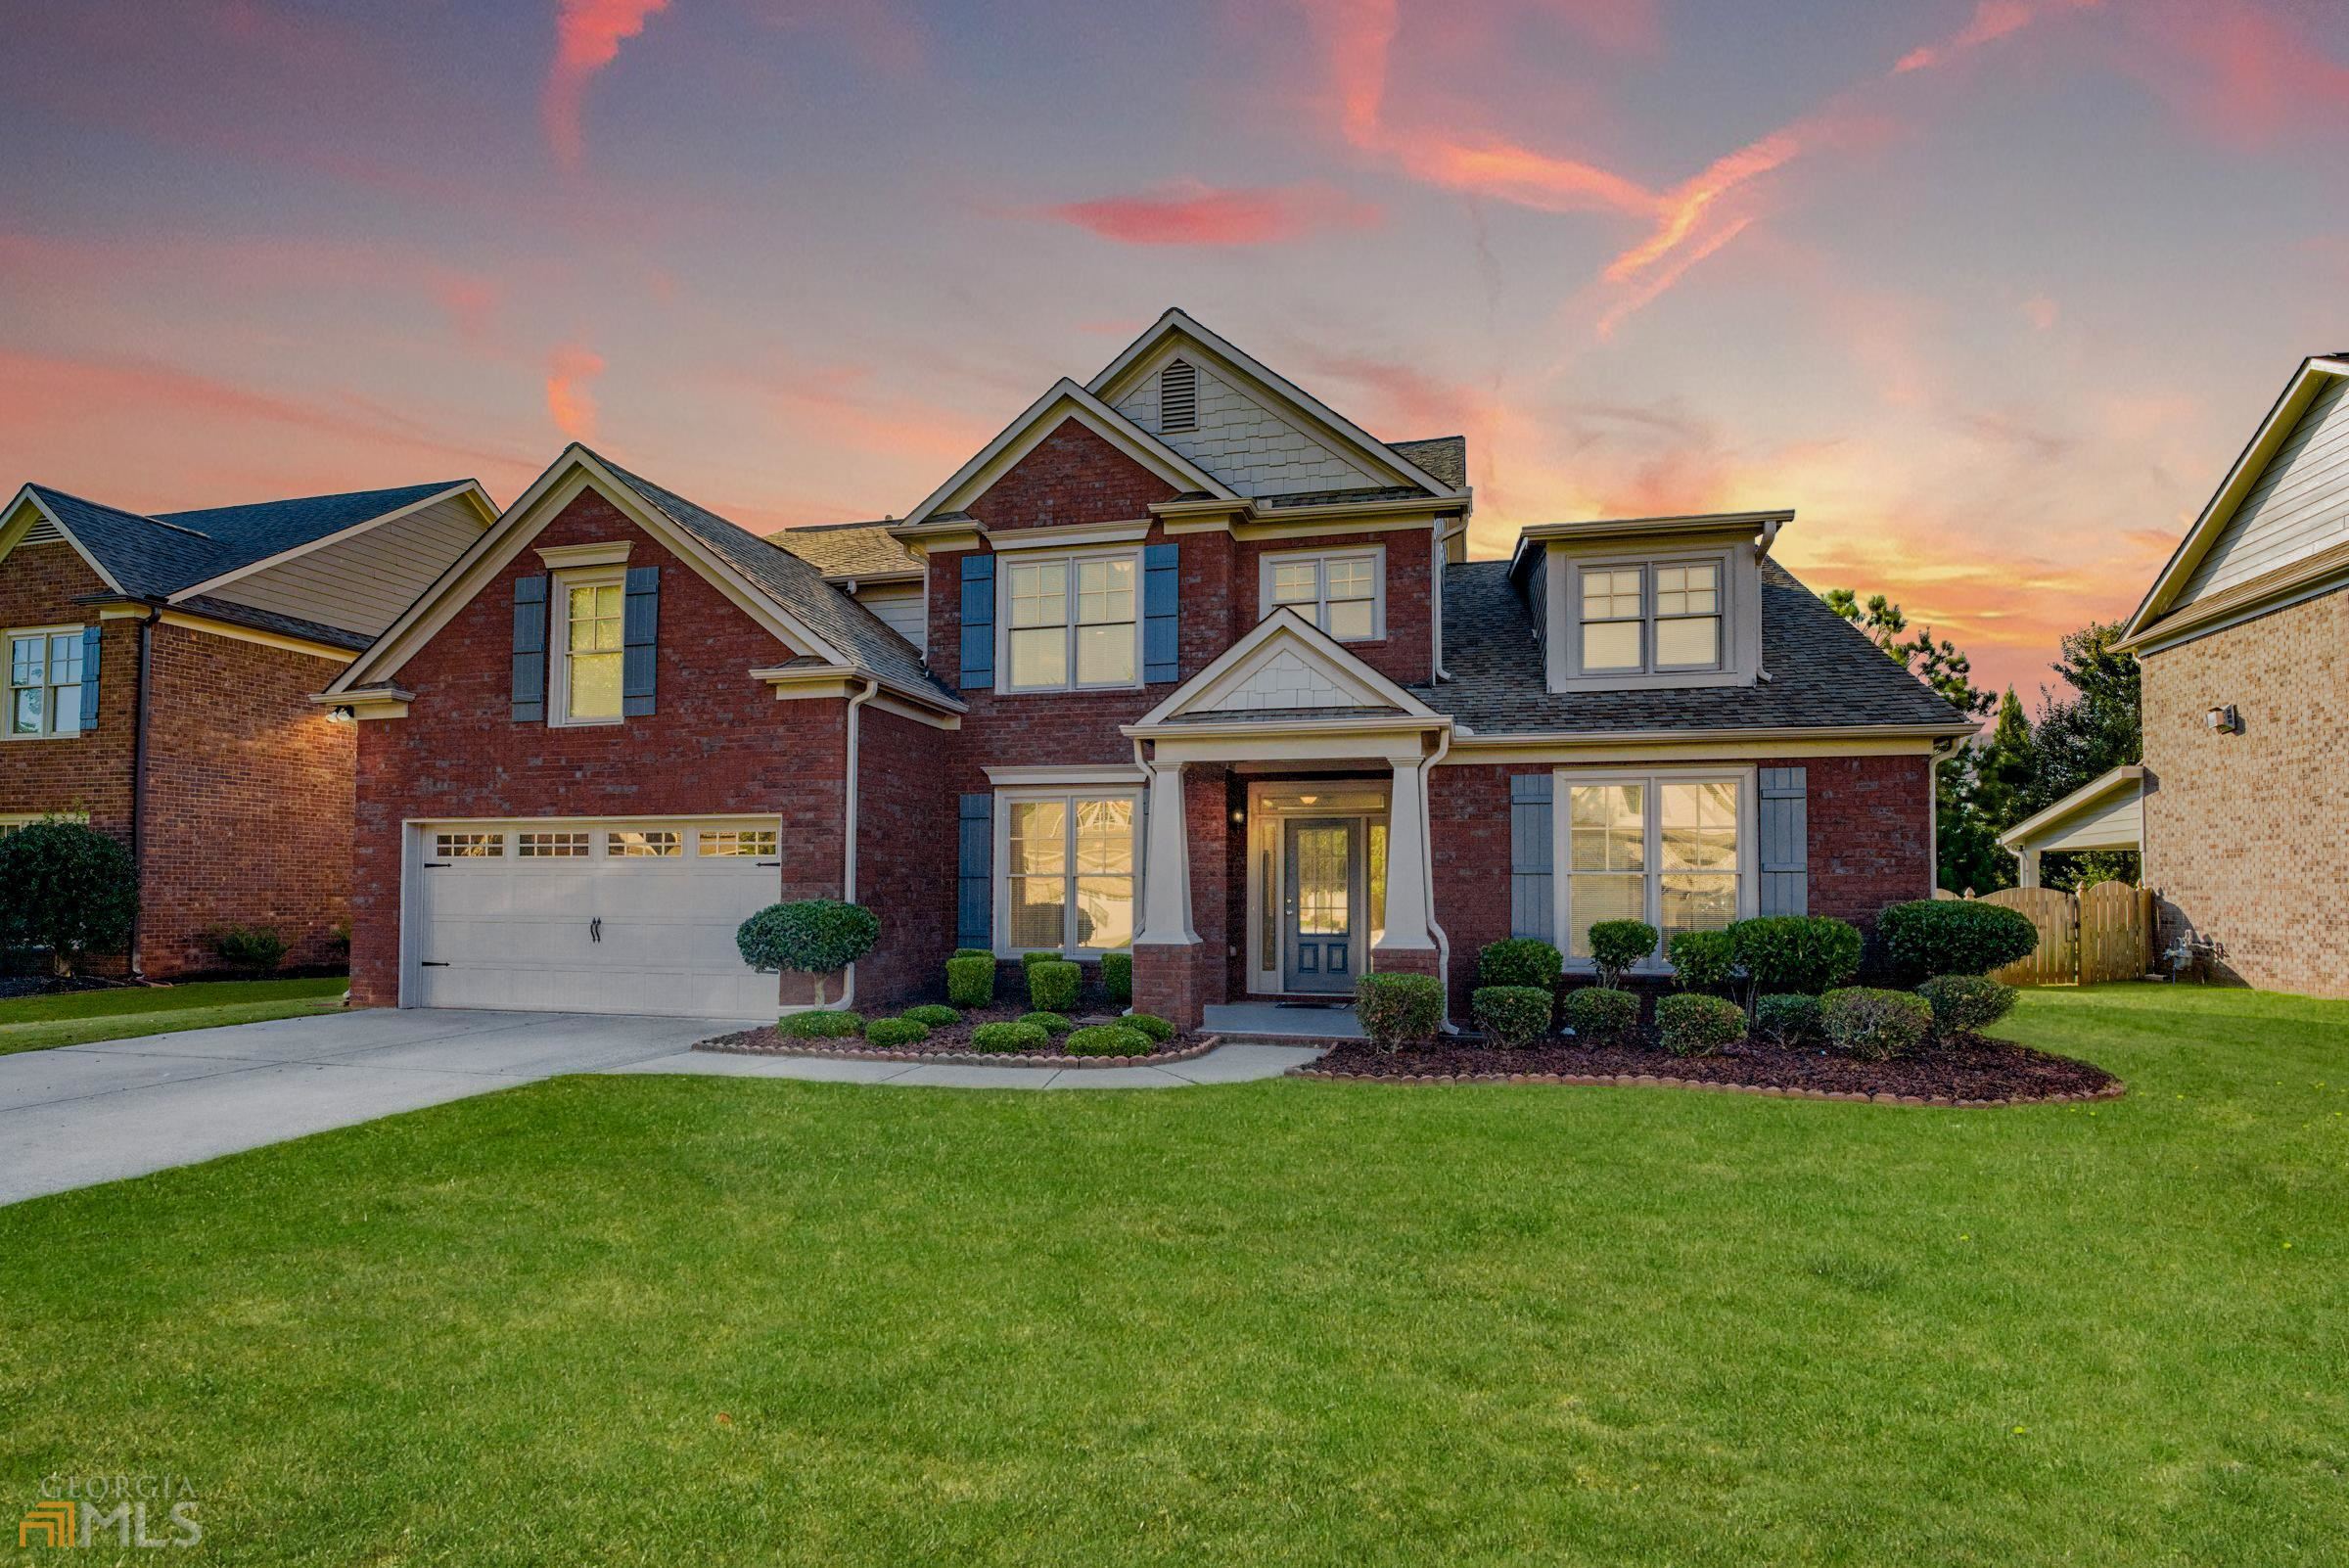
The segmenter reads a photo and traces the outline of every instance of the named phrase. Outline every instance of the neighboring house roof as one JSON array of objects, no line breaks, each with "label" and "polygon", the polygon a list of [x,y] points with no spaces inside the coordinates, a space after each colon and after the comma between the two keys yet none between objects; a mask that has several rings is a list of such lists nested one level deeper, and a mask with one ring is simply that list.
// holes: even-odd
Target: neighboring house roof
[{"label": "neighboring house roof", "polygon": [[1481,735],[1897,726],[1965,734],[1976,724],[1891,659],[1773,560],[1761,562],[1763,669],[1769,680],[1750,686],[1549,692],[1529,605],[1510,579],[1509,561],[1476,561],[1447,568],[1444,600],[1444,665],[1451,678],[1438,685],[1410,687],[1415,696]]},{"label": "neighboring house roof", "polygon": [[2120,808],[2136,807],[2142,794],[2145,769],[2141,763],[2117,766],[1998,835],[2001,846],[2017,854],[2036,849],[2142,849],[2142,813]]},{"label": "neighboring house roof", "polygon": [[1466,438],[1462,435],[1440,438],[1388,441],[1387,446],[1432,477],[1456,489],[1467,486]]},{"label": "neighboring house roof", "polygon": [[178,601],[179,607],[209,619],[358,652],[372,643],[372,635],[206,595],[201,595]]},{"label": "neighboring house roof", "polygon": [[889,532],[896,520],[883,521],[796,527],[767,535],[767,540],[817,567],[827,577],[836,580],[864,579],[921,576],[921,562]]}]

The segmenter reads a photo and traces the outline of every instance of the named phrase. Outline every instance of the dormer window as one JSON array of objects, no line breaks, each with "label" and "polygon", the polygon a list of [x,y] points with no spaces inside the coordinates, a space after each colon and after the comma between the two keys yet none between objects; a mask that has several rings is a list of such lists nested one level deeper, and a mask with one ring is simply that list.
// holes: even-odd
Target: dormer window
[{"label": "dormer window", "polygon": [[1188,432],[1197,430],[1197,372],[1194,366],[1182,359],[1173,359],[1162,369],[1159,379],[1160,432]]},{"label": "dormer window", "polygon": [[1576,569],[1579,590],[1572,602],[1579,607],[1578,665],[1583,675],[1669,673],[1721,669],[1724,652],[1724,561],[1715,559],[1580,565]]}]

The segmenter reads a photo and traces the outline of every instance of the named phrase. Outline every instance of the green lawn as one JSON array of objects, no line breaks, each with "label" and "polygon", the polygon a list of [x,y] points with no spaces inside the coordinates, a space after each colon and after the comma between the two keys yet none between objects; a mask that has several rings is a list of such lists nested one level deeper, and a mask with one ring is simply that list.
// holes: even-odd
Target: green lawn
[{"label": "green lawn", "polygon": [[337,1010],[349,983],[344,977],[247,982],[202,982],[168,987],[88,991],[0,1000],[0,1054],[267,1020]]},{"label": "green lawn", "polygon": [[2106,1105],[1966,1113],[1646,1090],[1272,1083],[1158,1093],[970,1093],[654,1076],[558,1080],[178,1172],[0,1210],[0,1505],[23,1507],[48,1473],[173,1472],[196,1486],[215,1561],[336,1564],[2281,1564],[2342,1561],[2349,1508],[2349,1005],[2135,987],[2028,996],[2012,1033],[2120,1072],[2133,1093]]}]

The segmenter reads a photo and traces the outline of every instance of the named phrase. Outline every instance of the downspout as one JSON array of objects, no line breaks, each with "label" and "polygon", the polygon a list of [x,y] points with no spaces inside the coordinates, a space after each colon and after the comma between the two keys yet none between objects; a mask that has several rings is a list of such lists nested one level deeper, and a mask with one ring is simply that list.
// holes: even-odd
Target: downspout
[{"label": "downspout", "polygon": [[[851,699],[846,708],[846,744],[844,777],[845,800],[845,844],[843,881],[843,902],[856,902],[857,878],[859,709],[879,692],[879,679],[868,678],[862,691]],[[846,968],[844,993],[835,1005],[843,1011],[852,1008],[855,997],[856,968],[852,962]]]},{"label": "downspout", "polygon": [[134,686],[134,727],[133,789],[129,825],[131,857],[139,896],[133,909],[129,957],[129,979],[143,982],[144,888],[143,833],[148,778],[148,697],[152,667],[153,628],[159,623],[163,608],[152,604],[139,625],[137,671]]},{"label": "downspout", "polygon": [[1938,876],[1938,774],[1940,766],[1953,756],[1958,742],[1937,742],[1929,755],[1928,779],[1928,886],[1925,896],[1928,899],[1937,897],[1940,891]]},{"label": "downspout", "polygon": [[1439,732],[1439,744],[1435,753],[1423,761],[1416,772],[1422,821],[1426,846],[1425,901],[1428,928],[1437,945],[1439,955],[1439,980],[1445,999],[1445,1031],[1457,1034],[1457,1026],[1451,1021],[1449,979],[1450,951],[1448,935],[1436,917],[1436,886],[1433,869],[1435,835],[1430,795],[1430,780],[1434,766],[1440,764],[1451,749],[1453,731],[1448,726]]}]

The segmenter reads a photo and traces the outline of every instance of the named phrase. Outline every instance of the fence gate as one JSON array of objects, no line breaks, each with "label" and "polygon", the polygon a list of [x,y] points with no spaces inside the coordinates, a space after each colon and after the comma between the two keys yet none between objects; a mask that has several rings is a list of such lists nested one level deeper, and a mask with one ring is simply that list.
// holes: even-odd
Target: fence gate
[{"label": "fence gate", "polygon": [[1994,972],[1993,977],[2009,985],[2026,986],[2072,984],[2079,974],[2079,931],[2077,911],[2072,896],[2058,890],[2044,888],[2012,888],[1990,894],[1983,901],[2020,910],[2031,920],[2039,935],[2039,944],[2032,955]]},{"label": "fence gate", "polygon": [[1993,972],[1993,978],[2016,986],[2067,985],[2140,979],[2149,970],[2152,924],[2152,893],[2118,882],[2096,883],[2078,897],[2050,888],[2007,889],[1984,897],[1983,901],[2016,909],[2029,917],[2038,932],[2039,945],[2029,957]]}]

